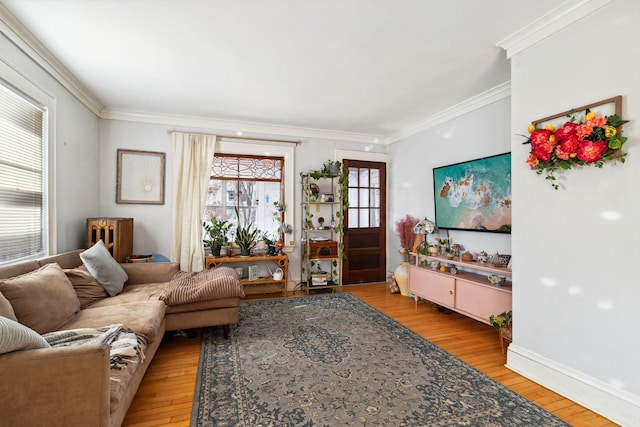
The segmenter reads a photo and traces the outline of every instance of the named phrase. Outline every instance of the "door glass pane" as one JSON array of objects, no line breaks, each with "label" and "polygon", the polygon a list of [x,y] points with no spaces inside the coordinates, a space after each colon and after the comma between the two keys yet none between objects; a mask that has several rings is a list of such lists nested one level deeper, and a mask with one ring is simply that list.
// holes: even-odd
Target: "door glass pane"
[{"label": "door glass pane", "polygon": [[364,168],[360,168],[362,169],[359,169],[359,176],[360,180],[359,185],[361,187],[368,187],[369,185],[369,169]]},{"label": "door glass pane", "polygon": [[369,227],[369,210],[367,209],[362,209],[358,212],[360,213],[359,218],[360,224],[360,228],[365,228]]},{"label": "door glass pane", "polygon": [[359,192],[359,207],[364,208],[368,207],[369,205],[369,197],[368,190],[366,189],[360,189]]},{"label": "door glass pane", "polygon": [[349,188],[348,193],[348,198],[349,206],[352,207],[357,207],[359,206],[358,195],[358,189],[356,188]]},{"label": "door glass pane", "polygon": [[347,211],[349,212],[348,227],[351,228],[358,228],[358,209],[351,209],[351,208]]},{"label": "door glass pane", "polygon": [[369,206],[373,208],[373,207],[378,208],[380,207],[380,190],[376,189],[370,189],[370,204]]},{"label": "door glass pane", "polygon": [[373,227],[380,227],[380,209],[370,209],[370,226]]},{"label": "door glass pane", "polygon": [[375,188],[380,188],[380,174],[379,170],[375,169],[370,169],[370,187]]},{"label": "door glass pane", "polygon": [[348,186],[351,187],[357,187],[358,185],[358,169],[353,167],[349,167],[348,180]]}]

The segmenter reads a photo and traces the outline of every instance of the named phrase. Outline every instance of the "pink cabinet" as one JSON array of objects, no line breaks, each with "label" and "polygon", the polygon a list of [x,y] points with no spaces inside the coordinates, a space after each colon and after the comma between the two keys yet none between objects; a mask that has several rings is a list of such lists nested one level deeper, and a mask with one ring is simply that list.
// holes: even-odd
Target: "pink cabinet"
[{"label": "pink cabinet", "polygon": [[512,294],[510,289],[489,285],[482,283],[482,284],[460,278],[456,280],[456,294],[455,309],[461,313],[485,323],[489,323],[489,317],[493,314],[498,314],[512,309]]},{"label": "pink cabinet", "polygon": [[454,308],[455,298],[455,280],[452,276],[448,277],[440,274],[434,274],[425,268],[410,266],[409,277],[409,292],[428,300],[450,308]]},{"label": "pink cabinet", "polygon": [[[486,276],[472,271],[460,271],[454,275],[449,272],[442,272],[419,266],[411,265],[409,271],[409,293],[413,294],[417,302],[419,297],[453,310],[486,324],[490,324],[489,317],[493,314],[498,314],[512,309],[512,297],[511,282],[507,281],[505,285],[498,287],[491,285]],[[500,272],[494,268],[482,267],[477,270],[488,272]],[[446,261],[454,263],[462,266],[461,262]]]}]

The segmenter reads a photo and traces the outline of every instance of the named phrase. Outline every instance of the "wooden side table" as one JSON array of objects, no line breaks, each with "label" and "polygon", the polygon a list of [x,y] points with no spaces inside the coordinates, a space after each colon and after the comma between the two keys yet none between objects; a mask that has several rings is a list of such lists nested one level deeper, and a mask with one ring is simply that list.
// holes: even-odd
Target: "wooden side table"
[{"label": "wooden side table", "polygon": [[89,248],[102,239],[104,244],[116,261],[123,263],[132,255],[133,249],[133,218],[114,218],[104,217],[102,218],[88,218],[86,223],[87,235],[86,247]]},{"label": "wooden side table", "polygon": [[270,262],[276,265],[276,268],[281,268],[283,272],[282,280],[275,280],[270,276],[262,277],[252,280],[245,278],[241,280],[243,284],[245,295],[276,293],[282,292],[283,296],[287,297],[288,269],[288,265],[289,261],[287,255],[282,255],[268,256],[264,256],[236,257],[219,257],[207,256],[205,262],[205,269],[216,268],[224,264],[229,264],[242,263],[247,265],[257,263],[266,263]]}]

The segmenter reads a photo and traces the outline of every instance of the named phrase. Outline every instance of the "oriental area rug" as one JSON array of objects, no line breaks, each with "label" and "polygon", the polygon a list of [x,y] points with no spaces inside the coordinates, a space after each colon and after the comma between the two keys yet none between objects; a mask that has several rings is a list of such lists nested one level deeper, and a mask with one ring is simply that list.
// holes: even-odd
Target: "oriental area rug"
[{"label": "oriental area rug", "polygon": [[535,404],[493,380],[350,294],[349,293],[271,300],[242,301],[239,323],[232,327],[229,339],[225,340],[220,328],[206,328],[204,333],[191,422],[192,427],[219,426],[558,426],[569,425]]}]

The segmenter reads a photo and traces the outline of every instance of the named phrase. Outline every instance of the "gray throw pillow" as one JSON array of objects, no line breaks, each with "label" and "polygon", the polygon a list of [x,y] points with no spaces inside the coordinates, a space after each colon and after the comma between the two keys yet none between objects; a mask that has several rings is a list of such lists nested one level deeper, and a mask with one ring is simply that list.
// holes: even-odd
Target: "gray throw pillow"
[{"label": "gray throw pillow", "polygon": [[43,337],[33,330],[19,323],[5,317],[0,316],[0,354],[6,353],[19,350],[35,349],[40,348],[49,348],[50,346]]},{"label": "gray throw pillow", "polygon": [[80,257],[89,272],[96,280],[107,292],[110,296],[114,296],[121,292],[125,283],[128,279],[127,274],[118,263],[111,255],[104,244],[103,240],[100,240],[90,248],[80,254]]}]

